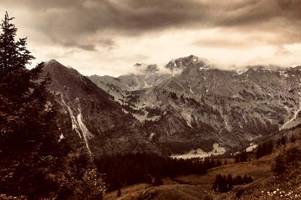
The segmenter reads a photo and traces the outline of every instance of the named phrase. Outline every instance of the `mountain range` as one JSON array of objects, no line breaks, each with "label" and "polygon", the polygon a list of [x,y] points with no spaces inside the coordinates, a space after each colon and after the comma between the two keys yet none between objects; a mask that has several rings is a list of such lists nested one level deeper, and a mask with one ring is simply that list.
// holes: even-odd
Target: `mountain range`
[{"label": "mountain range", "polygon": [[49,88],[55,95],[64,113],[71,118],[74,137],[81,138],[90,154],[96,155],[132,152],[151,152],[176,156],[193,155],[202,157],[210,154],[231,153],[245,149],[260,142],[264,138],[268,137],[284,129],[289,129],[296,126],[301,122],[299,117],[301,92],[301,67],[282,68],[274,66],[249,66],[243,71],[220,70],[195,56],[189,56],[170,61],[165,67],[171,71],[167,73],[162,73],[153,65],[146,66],[146,70],[137,74],[124,75],[119,77],[103,76],[94,75],[89,77],[85,77],[72,68],[68,68],[54,60],[45,63],[44,71],[49,74],[52,81]]}]

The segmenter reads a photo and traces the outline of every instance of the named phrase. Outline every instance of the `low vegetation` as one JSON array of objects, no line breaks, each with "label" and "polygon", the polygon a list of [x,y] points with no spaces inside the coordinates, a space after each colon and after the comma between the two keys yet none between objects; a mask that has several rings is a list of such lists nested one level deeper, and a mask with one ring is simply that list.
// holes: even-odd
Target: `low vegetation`
[{"label": "low vegetation", "polygon": [[275,158],[272,168],[273,172],[278,175],[282,174],[287,170],[291,168],[299,169],[297,168],[299,168],[301,164],[300,159],[301,161],[301,150],[296,147],[292,148],[291,148],[280,154]]},{"label": "low vegetation", "polygon": [[173,159],[169,157],[163,157],[158,155],[152,154],[144,154],[141,153],[137,154],[115,155],[110,156],[106,156],[99,158],[96,162],[99,171],[105,174],[105,180],[107,184],[107,189],[112,190],[120,188],[120,187],[140,183],[150,183],[159,186],[162,178],[180,176],[178,175],[199,174],[205,174],[208,169],[216,167],[221,165],[221,162],[215,159],[207,159],[203,160],[199,159],[191,159],[187,160],[181,159]]},{"label": "low vegetation", "polygon": [[248,184],[252,182],[253,182],[253,178],[249,176],[246,175],[242,177],[243,176],[234,176],[234,177],[230,174],[226,176],[227,175],[219,175],[221,174],[217,175],[213,184],[213,190],[217,192],[221,192],[221,193],[230,191],[231,190],[232,190],[234,185],[241,185]]}]

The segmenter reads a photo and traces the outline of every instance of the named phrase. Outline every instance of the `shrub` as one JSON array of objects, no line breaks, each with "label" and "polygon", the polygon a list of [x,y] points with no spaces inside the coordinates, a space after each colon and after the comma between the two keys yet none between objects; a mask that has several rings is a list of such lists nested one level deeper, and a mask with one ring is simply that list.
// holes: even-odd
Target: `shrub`
[{"label": "shrub", "polygon": [[285,172],[288,168],[292,166],[296,167],[296,165],[299,165],[299,162],[301,158],[301,150],[295,147],[294,147],[280,154],[276,157],[272,166],[272,168],[273,172],[277,174],[281,174]]}]

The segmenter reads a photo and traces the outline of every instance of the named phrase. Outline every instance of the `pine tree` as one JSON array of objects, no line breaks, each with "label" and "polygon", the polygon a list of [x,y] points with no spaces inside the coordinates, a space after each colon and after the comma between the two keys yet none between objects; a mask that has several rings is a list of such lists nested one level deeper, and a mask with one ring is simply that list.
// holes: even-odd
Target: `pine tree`
[{"label": "pine tree", "polygon": [[30,51],[27,48],[26,38],[16,39],[17,28],[15,26],[12,22],[13,18],[9,17],[7,12],[1,24],[0,41],[0,121],[0,136],[4,136],[0,140],[1,147],[10,146],[9,141],[13,141],[15,136],[19,137],[18,141],[22,141],[23,137],[29,138],[29,136],[42,130],[45,123],[48,119],[48,113],[44,113],[44,108],[48,94],[46,87],[48,79],[37,81],[42,70],[43,63],[31,70],[26,69],[26,65],[30,63],[33,58]]},{"label": "pine tree", "polygon": [[46,88],[49,81],[48,77],[44,79],[41,73],[44,65],[43,63],[30,70],[25,67],[29,64],[33,57],[26,47],[26,38],[15,40],[17,30],[11,22],[13,19],[6,13],[5,17],[1,24],[2,30],[0,33],[0,162],[0,192],[14,196],[22,194],[27,197],[26,199],[53,199],[53,195],[57,195],[57,199],[101,199],[103,187],[101,179],[94,165],[89,158],[80,148],[75,148],[66,141],[58,143],[57,135],[60,129],[57,118],[63,118],[64,114],[58,111],[58,105]]},{"label": "pine tree", "polygon": [[295,136],[293,134],[290,139],[291,144],[292,143],[296,143],[296,139],[297,140]]},{"label": "pine tree", "polygon": [[233,179],[231,174],[229,174],[226,180],[227,184],[227,191],[232,190],[233,186]]},{"label": "pine tree", "polygon": [[32,56],[30,51],[26,49],[27,42],[27,38],[21,38],[16,41],[16,37],[17,29],[13,23],[10,22],[15,18],[13,18],[9,17],[8,13],[6,12],[4,19],[2,22],[1,26],[1,30],[2,32],[0,36],[0,72],[2,76],[6,73],[16,69],[25,68],[26,65],[29,64],[34,57]]},{"label": "pine tree", "polygon": [[274,145],[272,141],[268,141],[266,142],[265,142],[261,144],[257,147],[256,154],[256,158],[258,159],[266,155],[268,155],[272,153],[274,148]]},{"label": "pine tree", "polygon": [[16,39],[17,29],[11,21],[15,18],[9,17],[7,11],[4,18],[0,26],[1,27],[0,36],[0,94],[4,95],[10,99],[19,100],[19,102],[24,101],[22,98],[28,91],[31,86],[31,80],[39,73],[38,70],[34,70],[31,72],[26,69],[26,65],[31,63],[34,58],[31,53],[27,48],[27,39],[25,38]]},{"label": "pine tree", "polygon": [[281,144],[285,146],[287,142],[287,140],[286,136],[283,136],[281,139]]},{"label": "pine tree", "polygon": [[219,188],[221,180],[221,176],[219,173],[217,176],[216,174],[215,180],[213,184],[213,190],[217,192],[219,191]]}]

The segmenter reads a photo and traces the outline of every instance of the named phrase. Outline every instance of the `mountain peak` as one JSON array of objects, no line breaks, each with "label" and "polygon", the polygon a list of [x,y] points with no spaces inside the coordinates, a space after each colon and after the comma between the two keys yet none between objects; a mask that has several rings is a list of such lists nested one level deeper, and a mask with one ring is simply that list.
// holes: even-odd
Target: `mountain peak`
[{"label": "mountain peak", "polygon": [[198,59],[200,58],[194,55],[189,55],[191,56],[182,57],[175,60],[174,61],[179,63],[186,64],[193,64],[198,63],[202,60]]},{"label": "mountain peak", "polygon": [[44,67],[44,69],[47,69],[47,71],[66,71],[68,68],[62,64],[58,61],[54,59],[49,60],[51,61],[45,62]]},{"label": "mountain peak", "polygon": [[62,65],[60,62],[54,59],[52,59],[47,62],[45,63],[51,65],[55,64],[58,65],[58,64],[61,65]]},{"label": "mountain peak", "polygon": [[201,66],[205,66],[206,65],[204,60],[194,55],[189,55],[191,56],[183,57],[170,61],[165,67],[171,70],[171,71],[178,70],[182,70],[187,68],[191,68],[193,66],[198,66],[198,68],[201,64]]},{"label": "mountain peak", "polygon": [[187,57],[189,59],[193,61],[194,62],[196,62],[200,59],[198,57],[194,55],[191,55]]},{"label": "mountain peak", "polygon": [[45,63],[43,68],[45,72],[47,72],[54,75],[54,76],[58,76],[63,78],[67,76],[68,75],[76,77],[82,77],[80,73],[75,69],[71,67],[67,67],[56,60],[53,59]]}]

